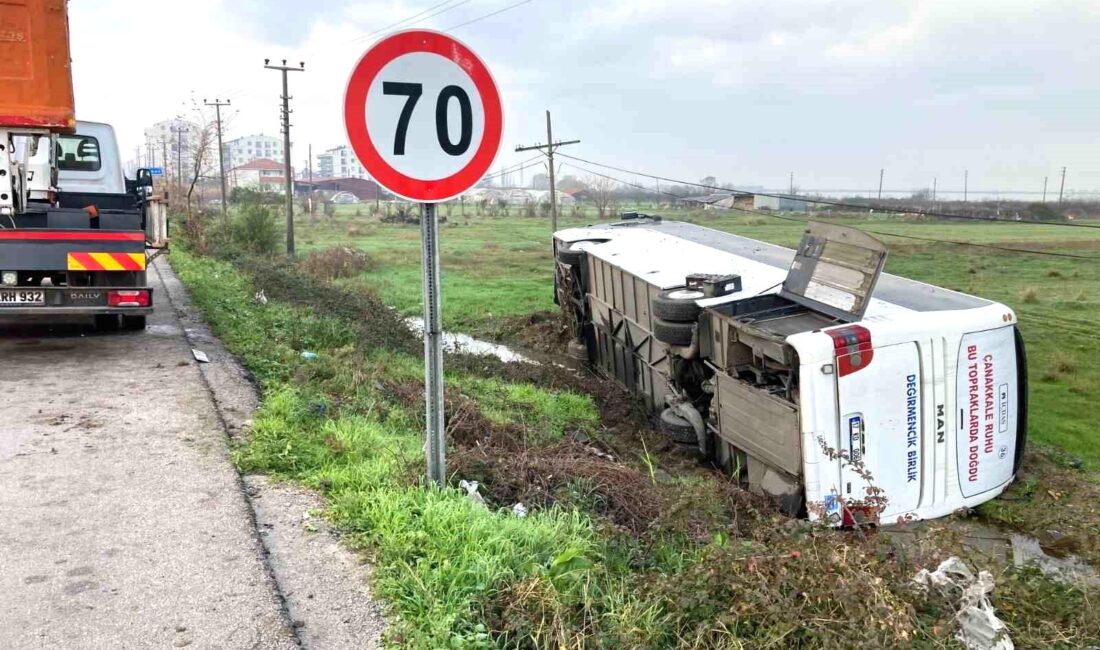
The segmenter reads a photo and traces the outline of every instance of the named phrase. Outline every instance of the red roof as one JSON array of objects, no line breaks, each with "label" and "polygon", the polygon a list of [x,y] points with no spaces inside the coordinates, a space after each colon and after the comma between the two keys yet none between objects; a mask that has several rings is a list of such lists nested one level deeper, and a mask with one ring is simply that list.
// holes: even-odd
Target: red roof
[{"label": "red roof", "polygon": [[284,170],[284,164],[268,159],[264,159],[260,158],[249,162],[234,168],[233,170],[276,170],[280,171]]}]

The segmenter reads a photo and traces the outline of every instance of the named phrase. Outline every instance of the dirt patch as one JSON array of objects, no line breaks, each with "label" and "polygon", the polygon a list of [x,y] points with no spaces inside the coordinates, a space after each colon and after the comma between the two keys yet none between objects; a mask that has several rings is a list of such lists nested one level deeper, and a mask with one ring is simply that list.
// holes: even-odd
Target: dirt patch
[{"label": "dirt patch", "polygon": [[[647,472],[642,464],[626,461],[633,456],[616,454],[615,445],[607,444],[610,436],[602,436],[595,442],[584,436],[569,437],[547,446],[529,445],[527,431],[520,424],[494,422],[485,417],[475,401],[454,388],[445,390],[445,423],[447,438],[451,446],[447,465],[453,480],[477,480],[490,507],[509,507],[522,502],[529,510],[557,505],[585,510],[601,517],[614,526],[633,533],[664,532],[684,533],[694,539],[705,540],[717,530],[740,535],[740,523],[755,519],[766,503],[722,480],[703,482],[677,480],[662,469],[653,467]],[[383,393],[411,410],[423,405],[424,389],[420,383],[409,382],[384,385]],[[636,441],[616,440],[624,446],[638,446]]]},{"label": "dirt patch", "polygon": [[560,312],[543,311],[528,315],[503,318],[488,328],[488,333],[493,339],[510,343],[522,348],[545,355],[560,355],[572,336],[572,328]]},{"label": "dirt patch", "polygon": [[1034,450],[1027,452],[1016,480],[1000,497],[979,507],[978,514],[981,519],[1037,537],[1044,552],[1055,557],[1077,555],[1094,567],[1100,566],[1100,547],[1095,543],[1100,537],[1100,483],[1095,475],[1091,475],[1077,467],[1078,461],[1054,452]]},{"label": "dirt patch", "polygon": [[387,307],[375,293],[368,291],[348,291],[323,281],[319,281],[300,272],[294,264],[286,261],[249,258],[239,262],[240,268],[251,276],[257,289],[263,290],[270,299],[310,308],[316,312],[344,319],[358,329],[360,346],[366,349],[381,348],[413,354],[421,354],[421,342],[395,311]]}]

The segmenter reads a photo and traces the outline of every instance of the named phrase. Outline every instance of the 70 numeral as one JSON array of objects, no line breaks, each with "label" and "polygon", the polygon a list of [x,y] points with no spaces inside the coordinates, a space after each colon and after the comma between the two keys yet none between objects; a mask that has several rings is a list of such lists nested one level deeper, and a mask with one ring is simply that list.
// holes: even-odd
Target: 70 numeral
[{"label": "70 numeral", "polygon": [[[472,139],[472,110],[469,96],[463,88],[455,85],[448,85],[442,89],[437,99],[435,115],[437,139],[444,152],[452,156],[462,155],[468,150]],[[407,97],[398,120],[393,149],[394,155],[405,155],[405,148],[409,124],[414,109],[423,92],[423,85],[418,83],[396,82],[385,81],[382,85],[383,95],[402,95]],[[451,142],[448,123],[448,106],[452,98],[458,100],[460,111],[460,136],[457,143]]]}]

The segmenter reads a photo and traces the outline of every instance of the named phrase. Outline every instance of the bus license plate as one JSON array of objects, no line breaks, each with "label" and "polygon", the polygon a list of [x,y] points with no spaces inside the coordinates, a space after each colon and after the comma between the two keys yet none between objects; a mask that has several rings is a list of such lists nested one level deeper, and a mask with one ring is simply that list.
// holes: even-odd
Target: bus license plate
[{"label": "bus license plate", "polygon": [[45,303],[45,293],[41,290],[10,290],[4,289],[0,291],[0,308],[7,306],[43,306]]}]

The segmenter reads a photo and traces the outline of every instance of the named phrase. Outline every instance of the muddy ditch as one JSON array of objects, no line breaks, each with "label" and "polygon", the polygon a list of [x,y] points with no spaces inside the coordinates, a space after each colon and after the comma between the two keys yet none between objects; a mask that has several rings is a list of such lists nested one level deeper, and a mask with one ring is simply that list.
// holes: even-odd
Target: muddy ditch
[{"label": "muddy ditch", "polygon": [[[613,526],[636,534],[648,531],[682,532],[700,540],[717,531],[737,535],[766,519],[769,526],[784,522],[772,504],[737,487],[710,463],[687,451],[652,429],[650,415],[624,389],[594,373],[545,361],[563,358],[570,333],[555,314],[542,313],[499,321],[489,334],[503,345],[453,333],[444,364],[451,371],[591,395],[598,407],[601,428],[595,436],[569,434],[551,445],[533,445],[521,424],[498,424],[483,416],[474,399],[449,386],[445,400],[447,435],[453,446],[448,465],[454,479],[477,480],[490,506],[505,508],[521,502],[527,507],[574,506],[596,513]],[[979,509],[979,516],[962,516],[941,520],[956,531],[965,547],[1004,561],[1035,561],[1053,573],[1089,578],[1088,562],[1098,562],[1096,505],[1100,485],[1057,468],[1045,454],[1031,452],[1017,481],[995,507]],[[250,261],[242,266],[269,297],[344,318],[359,330],[362,349],[383,348],[419,356],[422,352],[422,339],[411,325],[373,294],[349,291],[305,276],[289,263]],[[382,391],[414,414],[423,406],[423,385],[416,383],[386,385]],[[904,524],[881,529],[898,545],[923,529]]]}]

